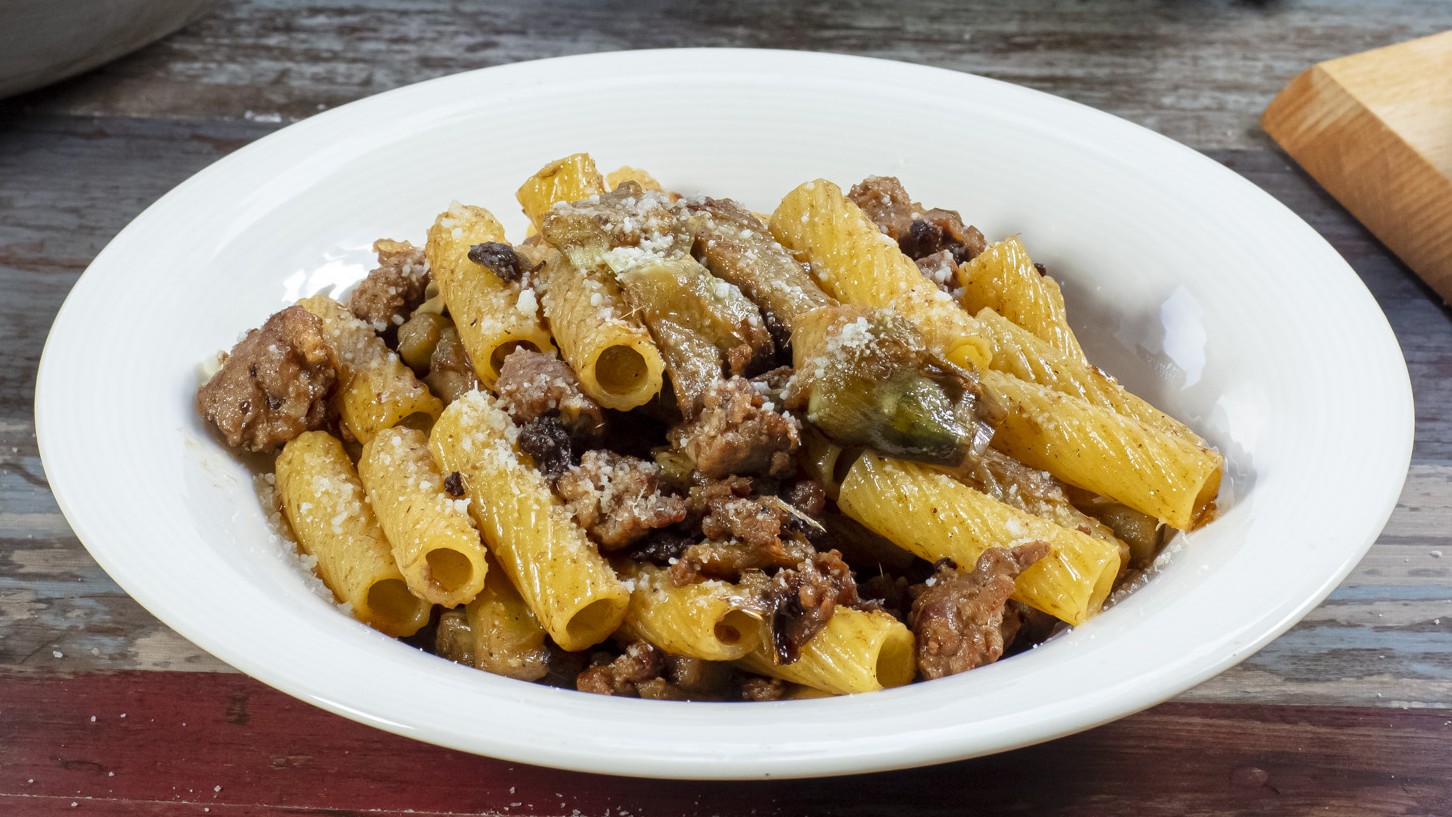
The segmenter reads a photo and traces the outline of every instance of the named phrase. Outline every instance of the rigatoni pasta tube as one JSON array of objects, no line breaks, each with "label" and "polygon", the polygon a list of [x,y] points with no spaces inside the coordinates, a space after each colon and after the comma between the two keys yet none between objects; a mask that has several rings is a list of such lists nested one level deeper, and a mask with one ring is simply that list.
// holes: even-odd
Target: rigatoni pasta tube
[{"label": "rigatoni pasta tube", "polygon": [[1019,238],[1011,237],[991,246],[971,260],[959,266],[956,274],[962,293],[960,299],[964,308],[975,314],[986,307],[991,309],[1040,338],[1067,357],[1085,363],[1084,354],[1067,321],[1063,298],[1056,281],[1038,272]]},{"label": "rigatoni pasta tube", "polygon": [[748,595],[732,584],[714,579],[676,587],[665,570],[652,566],[631,564],[624,569],[623,575],[633,586],[629,609],[619,633],[633,639],[643,639],[672,654],[714,661],[736,660],[762,645],[763,627],[760,611],[753,609]]},{"label": "rigatoni pasta tube", "polygon": [[835,501],[838,495],[841,482],[858,450],[846,451],[840,446],[832,442],[813,426],[804,424],[800,437],[801,445],[798,456],[798,462],[807,475],[822,486],[827,496]]},{"label": "rigatoni pasta tube", "polygon": [[915,675],[914,640],[911,631],[889,614],[879,611],[866,612],[839,606],[825,627],[803,646],[800,659],[790,664],[775,664],[764,645],[737,662],[748,671],[778,678],[833,694],[849,694],[874,691],[909,684]]},{"label": "rigatoni pasta tube", "polygon": [[615,189],[628,182],[633,182],[639,185],[643,190],[662,191],[662,186],[650,173],[642,169],[630,166],[622,166],[605,175],[605,186],[611,190]]},{"label": "rigatoni pasta tube", "polygon": [[406,427],[383,430],[364,446],[357,468],[373,510],[390,543],[395,560],[413,593],[429,602],[451,608],[473,599],[484,585],[487,566],[483,544],[464,507],[472,500],[452,498],[446,491],[445,482],[429,452],[426,434]]},{"label": "rigatoni pasta tube", "polygon": [[830,295],[845,303],[874,307],[891,307],[918,326],[929,346],[952,362],[975,370],[989,365],[991,346],[979,336],[975,320],[921,273],[914,261],[902,253],[896,242],[883,234],[868,216],[833,183],[819,179],[799,186],[786,195],[771,218],[769,227],[776,239],[799,259],[808,263],[818,284]]},{"label": "rigatoni pasta tube", "polygon": [[1094,405],[1107,408],[1167,434],[1203,445],[1202,440],[1186,426],[1132,393],[1100,370],[1062,352],[1022,327],[1008,320],[989,308],[984,308],[976,316],[986,338],[994,345],[992,369],[1010,374],[1019,379],[1043,385],[1060,392],[1082,398]]},{"label": "rigatoni pasta tube", "polygon": [[275,462],[276,487],[289,523],[303,550],[316,558],[318,575],[340,601],[350,605],[355,618],[393,637],[413,635],[428,622],[431,605],[411,594],[394,560],[384,533],[366,502],[363,488],[340,441],[323,431],[310,431],[288,442]]},{"label": "rigatoni pasta tube", "polygon": [[299,304],[322,320],[325,337],[337,355],[340,371],[340,380],[336,399],[341,421],[345,430],[360,442],[366,442],[382,429],[396,425],[412,415],[426,415],[431,421],[442,411],[442,404],[371,328],[351,314],[346,307],[325,294],[302,299]]},{"label": "rigatoni pasta tube", "polygon": [[1099,611],[1113,584],[1121,563],[1119,546],[1060,526],[997,501],[927,466],[866,453],[855,462],[841,486],[838,503],[842,512],[902,548],[930,561],[951,557],[962,571],[972,570],[983,551],[1037,541],[1048,543],[1051,552],[1017,577],[1014,598],[1072,624],[1079,624]]},{"label": "rigatoni pasta tube", "polygon": [[468,257],[471,247],[483,243],[504,241],[504,230],[492,214],[483,208],[455,203],[439,216],[429,230],[425,251],[431,271],[479,380],[487,387],[493,388],[504,359],[515,348],[521,346],[548,353],[552,348],[549,333],[542,324],[534,291],[522,288],[520,281],[506,281]]},{"label": "rigatoni pasta tube", "polygon": [[542,274],[543,308],[563,356],[577,374],[584,392],[604,407],[624,411],[643,405],[656,395],[663,386],[664,361],[647,329],[634,318],[617,284],[601,271],[578,269],[564,257],[557,254],[550,257]]},{"label": "rigatoni pasta tube", "polygon": [[627,609],[630,593],[535,468],[524,462],[515,447],[518,431],[511,419],[481,392],[470,392],[452,403],[435,424],[428,443],[435,459],[444,473],[459,472],[470,503],[469,510],[498,564],[556,643],[567,650],[580,650],[600,642],[618,627]]},{"label": "rigatoni pasta tube", "polygon": [[1113,411],[997,371],[983,373],[982,388],[1007,410],[991,444],[1030,467],[1044,470],[1067,483],[1110,498],[1182,530],[1191,530],[1203,521],[1219,490],[1224,459],[1219,452],[1190,440],[1166,434]]},{"label": "rigatoni pasta tube", "polygon": [[516,196],[535,231],[539,229],[542,215],[554,205],[561,202],[573,202],[606,193],[605,183],[589,153],[576,153],[550,163],[530,177],[518,190]]},{"label": "rigatoni pasta tube", "polygon": [[549,654],[546,631],[515,588],[499,569],[489,573],[482,591],[467,606],[467,617],[472,639],[471,656],[476,667],[496,674],[527,681],[537,680],[547,674]]}]

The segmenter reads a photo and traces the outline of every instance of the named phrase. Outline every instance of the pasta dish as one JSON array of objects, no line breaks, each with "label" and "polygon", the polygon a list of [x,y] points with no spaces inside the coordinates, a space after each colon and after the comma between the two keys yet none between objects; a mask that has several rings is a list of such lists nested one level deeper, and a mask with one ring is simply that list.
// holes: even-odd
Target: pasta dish
[{"label": "pasta dish", "polygon": [[771,214],[757,214],[730,199],[677,195],[634,167],[602,175],[587,153],[549,163],[517,190],[529,233],[512,244],[490,211],[456,202],[438,215],[421,244],[379,239],[377,268],[343,300],[316,294],[278,312],[239,341],[196,393],[199,412],[232,449],[275,455],[263,499],[335,600],[359,621],[446,659],[500,675],[605,694],[668,700],[770,700],[871,691],[961,673],[1027,649],[1099,613],[1110,593],[1148,567],[1169,535],[1213,518],[1224,458],[1195,433],[1089,363],[1066,319],[1060,285],[1015,236],[992,242],[953,211],[917,204],[894,177],[870,177],[846,191],[820,178],[790,190]]}]

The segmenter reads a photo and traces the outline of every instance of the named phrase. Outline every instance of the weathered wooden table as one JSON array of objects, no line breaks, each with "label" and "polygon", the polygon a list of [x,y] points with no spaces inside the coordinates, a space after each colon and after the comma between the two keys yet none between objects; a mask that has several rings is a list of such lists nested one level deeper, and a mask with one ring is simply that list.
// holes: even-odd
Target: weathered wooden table
[{"label": "weathered wooden table", "polygon": [[[1404,0],[1368,7],[1346,0],[1295,3],[1031,2],[1000,8],[941,0],[894,4],[875,2],[601,3],[510,0],[475,10],[444,0],[239,1],[218,4],[184,31],[131,57],[63,85],[0,103],[0,584],[0,815],[47,815],[85,811],[116,815],[370,813],[569,815],[786,814],[1452,814],[1452,322],[1438,299],[1278,151],[1257,125],[1258,114],[1283,82],[1315,61],[1452,28],[1452,5]],[[664,783],[555,772],[464,755],[389,736],[301,704],[231,670],[168,630],[119,590],[91,560],[55,507],[37,453],[31,412],[36,365],[53,316],[77,276],[110,238],[155,198],[213,160],[285,124],[368,94],[451,72],[531,58],[604,50],[689,45],[807,48],[896,58],[985,74],[1066,96],[1146,125],[1205,152],[1270,191],[1316,227],[1354,266],[1391,320],[1407,356],[1418,406],[1414,460],[1401,503],[1376,546],[1343,586],[1293,630],[1234,669],[1163,706],[1088,733],[996,757],[919,770],[834,780],[766,783]]]}]

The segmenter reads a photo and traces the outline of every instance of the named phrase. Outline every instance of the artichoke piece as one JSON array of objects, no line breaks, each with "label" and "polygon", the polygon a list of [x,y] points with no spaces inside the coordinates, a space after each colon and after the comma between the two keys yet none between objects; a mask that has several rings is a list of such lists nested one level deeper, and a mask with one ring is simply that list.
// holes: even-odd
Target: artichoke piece
[{"label": "artichoke piece", "polygon": [[617,275],[627,302],[643,319],[661,350],[683,414],[689,419],[699,412],[706,387],[722,377],[723,368],[734,376],[771,357],[775,349],[757,308],[737,288],[714,277],[689,255],[670,259],[648,261]]},{"label": "artichoke piece", "polygon": [[1155,559],[1162,547],[1164,530],[1157,519],[1127,506],[1112,502],[1104,505],[1097,515],[1101,522],[1113,530],[1114,534],[1128,546],[1130,556],[1125,562],[1132,567],[1140,569],[1148,568]]},{"label": "artichoke piece", "polygon": [[846,305],[819,309],[800,317],[791,337],[799,386],[793,402],[806,405],[807,419],[841,447],[867,447],[882,454],[944,466],[959,467],[985,447],[989,433],[977,417],[977,376],[945,361],[928,351],[920,334],[910,323],[886,311]]},{"label": "artichoke piece", "polygon": [[836,304],[812,279],[806,270],[775,239],[762,221],[732,200],[703,198],[683,201],[686,229],[694,238],[693,251],[714,275],[740,288],[753,301],[761,306],[774,339],[780,344],[786,343],[799,318],[812,310]]},{"label": "artichoke piece", "polygon": [[706,391],[710,385],[722,377],[722,357],[718,349],[700,334],[676,321],[667,313],[656,312],[637,304],[627,287],[625,291],[627,300],[641,314],[662,356],[682,417],[687,420],[695,418],[702,409]]},{"label": "artichoke piece", "polygon": [[567,257],[573,265],[583,270],[597,270],[618,273],[647,261],[683,256],[689,252],[690,240],[667,195],[654,191],[644,191],[636,182],[626,182],[612,192],[571,203],[559,204],[541,215],[540,235]]},{"label": "artichoke piece", "polygon": [[435,633],[434,654],[454,662],[470,666],[475,666],[474,634],[469,624],[464,606],[443,611],[439,619]]},{"label": "artichoke piece", "polygon": [[622,273],[618,278],[632,304],[650,313],[657,313],[681,325],[690,327],[722,353],[730,375],[743,374],[755,363],[768,361],[775,351],[758,308],[736,286],[715,277],[689,255],[667,260],[647,262]]}]

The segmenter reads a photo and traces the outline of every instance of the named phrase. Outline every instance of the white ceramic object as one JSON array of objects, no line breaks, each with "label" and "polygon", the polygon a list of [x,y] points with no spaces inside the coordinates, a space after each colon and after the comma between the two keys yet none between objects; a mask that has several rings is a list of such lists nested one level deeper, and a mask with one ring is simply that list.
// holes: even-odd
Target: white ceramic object
[{"label": "white ceramic object", "polygon": [[[1307,225],[1271,197],[1215,162],[1138,126],[1055,97],[974,76],[892,62],[795,52],[685,50],[614,53],[510,65],[439,79],[353,103],[269,135],[198,174],[146,210],[99,255],[65,302],[46,345],[37,388],[37,427],[46,470],[61,507],[80,538],[114,579],[167,625],[247,674],[334,712],[409,737],[496,757],[579,770],[658,777],[739,778],[824,775],[913,766],[1005,750],[1075,732],[1148,707],[1227,669],[1288,628],[1337,586],[1374,540],[1395,504],[1409,462],[1413,416],[1406,368],[1386,320],[1351,268]],[[1155,579],[1087,624],[1024,655],[952,678],[869,695],[765,704],[689,704],[613,699],[521,683],[453,665],[375,633],[316,597],[265,523],[246,468],[207,433],[193,407],[197,363],[298,296],[356,280],[369,268],[368,243],[381,236],[420,240],[432,217],[454,198],[489,206],[520,238],[524,224],[512,195],[520,181],[551,158],[589,149],[603,166],[640,165],[677,190],[735,197],[762,211],[800,181],[822,176],[846,185],[869,174],[897,174],[919,201],[958,209],[992,238],[1017,232],[1064,283],[1070,316],[1090,358],[1218,444],[1229,460],[1222,518],[1176,544]]]},{"label": "white ceramic object", "polygon": [[208,0],[5,0],[0,3],[0,97],[23,92],[82,73],[138,49],[182,27],[194,17]]}]

